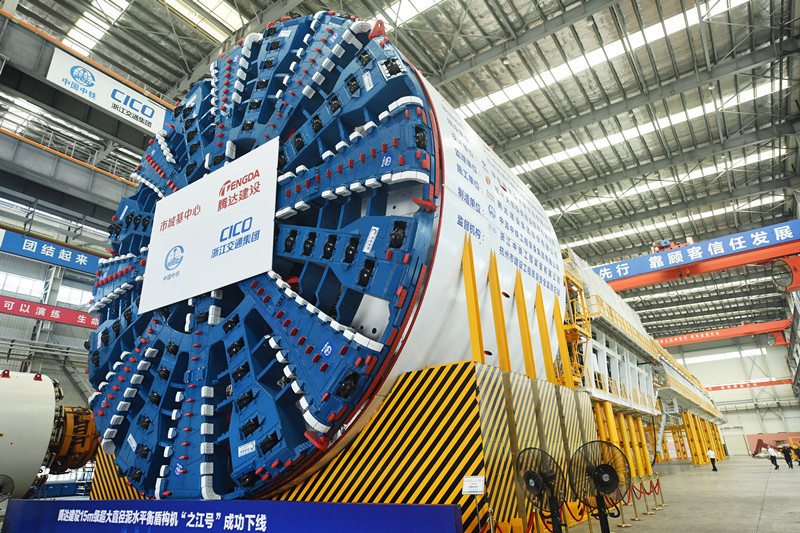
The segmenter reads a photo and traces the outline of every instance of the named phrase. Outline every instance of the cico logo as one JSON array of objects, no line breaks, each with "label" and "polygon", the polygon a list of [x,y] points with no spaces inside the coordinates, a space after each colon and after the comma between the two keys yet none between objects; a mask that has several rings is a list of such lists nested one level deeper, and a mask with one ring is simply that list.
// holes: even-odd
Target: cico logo
[{"label": "cico logo", "polygon": [[111,94],[111,98],[115,101],[148,118],[153,118],[155,112],[154,108],[133,97],[118,89],[114,89]]},{"label": "cico logo", "polygon": [[247,174],[241,178],[234,180],[228,180],[224,183],[219,192],[219,196],[222,197],[241,186],[248,183],[256,178],[260,176],[258,169],[254,171]]},{"label": "cico logo", "polygon": [[176,269],[180,265],[183,260],[184,256],[184,249],[181,245],[176,245],[167,253],[164,264],[166,270],[171,271]]},{"label": "cico logo", "polygon": [[252,228],[253,217],[249,217],[223,229],[220,234],[220,242],[224,242],[235,237],[244,234]]}]

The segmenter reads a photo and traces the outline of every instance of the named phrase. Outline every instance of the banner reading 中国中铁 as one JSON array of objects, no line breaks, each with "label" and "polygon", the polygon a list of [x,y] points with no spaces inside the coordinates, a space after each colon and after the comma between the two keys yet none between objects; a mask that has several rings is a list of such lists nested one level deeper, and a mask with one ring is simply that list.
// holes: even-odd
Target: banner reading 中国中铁
[{"label": "banner reading \u4e2d\u56fd\u4e2d\u94c1", "polygon": [[166,116],[166,108],[152,99],[121,83],[104,73],[63,50],[56,48],[45,79],[65,90],[123,120],[151,133],[155,133],[163,127]]}]

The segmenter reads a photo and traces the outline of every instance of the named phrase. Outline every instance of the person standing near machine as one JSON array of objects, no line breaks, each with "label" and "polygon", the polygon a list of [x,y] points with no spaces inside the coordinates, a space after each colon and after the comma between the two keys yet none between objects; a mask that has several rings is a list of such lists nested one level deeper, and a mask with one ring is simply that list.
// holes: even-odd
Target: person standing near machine
[{"label": "person standing near machine", "polygon": [[792,450],[790,446],[783,446],[781,450],[788,465],[790,469],[793,469],[793,463]]},{"label": "person standing near machine", "polygon": [[776,469],[780,469],[777,463],[777,453],[771,444],[768,448],[768,453],[770,457],[770,460]]},{"label": "person standing near machine", "polygon": [[707,456],[709,459],[712,465],[712,471],[716,472],[718,470],[716,466],[716,455],[714,451],[711,447],[709,447],[707,452]]}]

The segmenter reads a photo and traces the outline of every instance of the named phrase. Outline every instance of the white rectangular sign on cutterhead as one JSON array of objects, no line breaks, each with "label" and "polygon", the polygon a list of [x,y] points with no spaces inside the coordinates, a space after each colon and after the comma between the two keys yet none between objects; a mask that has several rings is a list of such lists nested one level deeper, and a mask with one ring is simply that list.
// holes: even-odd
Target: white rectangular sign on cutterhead
[{"label": "white rectangular sign on cutterhead", "polygon": [[153,134],[163,128],[166,116],[166,108],[150,98],[127,86],[63,50],[55,48],[46,79],[63,89],[125,121]]},{"label": "white rectangular sign on cutterhead", "polygon": [[479,495],[484,494],[485,476],[465,476],[463,479],[462,491],[462,495]]},{"label": "white rectangular sign on cutterhead", "polygon": [[278,154],[278,139],[276,138],[156,203],[139,310],[140,314],[217,289],[272,269],[273,240]]}]

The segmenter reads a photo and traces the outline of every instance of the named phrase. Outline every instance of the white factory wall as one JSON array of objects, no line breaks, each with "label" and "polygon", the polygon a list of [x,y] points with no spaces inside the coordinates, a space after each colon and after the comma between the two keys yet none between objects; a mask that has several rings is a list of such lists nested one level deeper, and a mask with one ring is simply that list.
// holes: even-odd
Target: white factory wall
[{"label": "white factory wall", "polygon": [[[755,380],[792,378],[792,374],[787,363],[788,346],[774,347],[754,337],[743,337],[736,339],[729,339],[686,345],[668,349],[705,387],[747,382]],[[750,454],[745,436],[766,433],[800,432],[800,405],[789,384],[782,385],[710,391],[712,399],[729,421],[721,426],[721,432],[730,453],[739,455]],[[756,410],[754,403],[760,405]]]},{"label": "white factory wall", "polygon": [[[34,353],[28,365],[28,372],[39,372],[59,381],[64,393],[63,405],[79,406],[86,404],[86,399],[74,380],[88,381],[84,374],[85,364],[78,366],[72,363],[73,367],[77,372],[70,376],[64,368],[65,362],[54,357]],[[0,252],[0,274],[5,273],[42,282],[46,280],[48,272],[48,264]],[[0,340],[5,346],[14,341],[29,341],[33,339],[37,321],[33,319],[6,314],[0,314]],[[84,342],[89,336],[91,329],[61,324],[53,323],[48,342],[55,345],[83,349]],[[91,291],[93,286],[82,273],[67,272],[61,284],[63,288]],[[0,350],[0,370],[24,371],[17,352],[11,357],[6,350]],[[5,290],[0,283],[0,295],[31,301],[40,301],[38,295]],[[81,310],[81,306],[56,301],[57,306]]]}]

